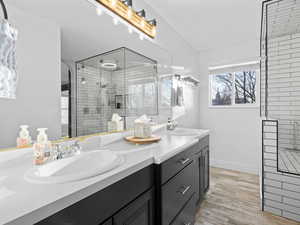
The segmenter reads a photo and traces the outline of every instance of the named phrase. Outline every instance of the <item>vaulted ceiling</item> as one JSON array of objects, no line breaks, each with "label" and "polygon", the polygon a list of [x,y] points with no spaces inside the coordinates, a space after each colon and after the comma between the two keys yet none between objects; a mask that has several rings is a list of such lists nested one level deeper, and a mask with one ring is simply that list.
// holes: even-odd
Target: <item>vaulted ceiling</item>
[{"label": "vaulted ceiling", "polygon": [[261,0],[144,0],[149,4],[162,16],[163,16],[170,25],[187,41],[197,50],[203,50],[233,45],[256,40],[259,40],[260,32],[261,8]]},{"label": "vaulted ceiling", "polygon": [[[183,37],[191,47],[198,51],[223,47],[227,47],[233,45],[258,40],[260,34],[261,0],[133,0],[134,6],[140,8],[140,3],[145,2],[169,24],[177,33]],[[49,18],[53,20],[62,27],[62,38],[63,58],[70,59],[78,59],[122,46],[139,48],[143,48],[143,52],[146,46],[136,38],[129,34],[125,26],[114,27],[112,24],[111,18],[107,16],[97,17],[95,10],[87,0],[15,0],[9,0],[8,3],[13,5],[30,13],[38,14],[42,17]],[[156,45],[148,45],[149,52],[153,51],[153,55],[163,55],[157,52],[161,51]],[[99,44],[99,39],[101,39],[101,47]]]}]

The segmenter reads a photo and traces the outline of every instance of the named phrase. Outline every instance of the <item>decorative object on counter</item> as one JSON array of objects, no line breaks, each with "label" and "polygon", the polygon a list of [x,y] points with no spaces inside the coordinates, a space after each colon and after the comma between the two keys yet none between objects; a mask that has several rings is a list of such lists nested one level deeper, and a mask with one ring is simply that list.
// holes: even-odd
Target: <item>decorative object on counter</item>
[{"label": "decorative object on counter", "polygon": [[0,2],[4,15],[4,19],[0,19],[0,98],[7,98],[12,99],[16,98],[17,77],[16,66],[16,44],[18,33],[16,29],[8,22],[8,17],[6,8],[3,0],[0,0]]},{"label": "decorative object on counter", "polygon": [[152,135],[152,131],[151,124],[152,126],[151,119],[149,118],[145,115],[142,116],[134,121],[134,137],[139,138],[150,138]]},{"label": "decorative object on counter", "polygon": [[167,127],[166,125],[167,130],[174,130],[178,125],[177,121],[173,120],[170,118],[168,118]]},{"label": "decorative object on counter", "polygon": [[32,142],[31,136],[30,135],[28,129],[29,126],[27,125],[21,125],[20,128],[19,137],[17,139],[17,148],[22,148],[29,147]]},{"label": "decorative object on counter", "polygon": [[155,136],[154,135],[148,138],[138,138],[133,136],[125,137],[125,140],[132,143],[139,144],[149,144],[160,141],[161,139],[161,137]]},{"label": "decorative object on counter", "polygon": [[38,131],[37,142],[33,145],[34,155],[34,161],[35,165],[41,165],[45,163],[48,159],[50,159],[51,154],[52,146],[50,141],[48,141],[48,137],[46,133],[47,128],[38,128],[37,131]]},{"label": "decorative object on counter", "polygon": [[112,116],[112,117],[111,121],[108,121],[108,130],[109,132],[118,131],[123,131],[124,129],[124,122],[122,118],[123,117],[121,117],[116,113],[115,112]]},{"label": "decorative object on counter", "polygon": [[126,0],[88,0],[97,7],[97,14],[100,16],[104,10],[108,15],[112,16],[114,24],[117,25],[121,22],[127,26],[130,33],[134,31],[140,35],[140,39],[143,40],[145,35],[153,39],[155,38],[156,34],[157,21],[154,19],[150,20],[146,20],[146,14],[145,10],[140,10],[139,12],[135,11],[132,7],[132,1]]}]

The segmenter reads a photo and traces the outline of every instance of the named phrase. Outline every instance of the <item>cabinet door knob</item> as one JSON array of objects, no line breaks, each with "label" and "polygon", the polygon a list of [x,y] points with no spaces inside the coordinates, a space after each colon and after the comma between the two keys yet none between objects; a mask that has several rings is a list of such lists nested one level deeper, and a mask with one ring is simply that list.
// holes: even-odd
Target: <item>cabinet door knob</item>
[{"label": "cabinet door knob", "polygon": [[190,158],[185,158],[187,159],[182,159],[178,161],[183,165],[184,165],[190,161]]},{"label": "cabinet door knob", "polygon": [[180,191],[178,192],[180,193],[182,193],[180,194],[185,195],[191,187],[192,186],[188,186],[182,189],[184,190]]}]

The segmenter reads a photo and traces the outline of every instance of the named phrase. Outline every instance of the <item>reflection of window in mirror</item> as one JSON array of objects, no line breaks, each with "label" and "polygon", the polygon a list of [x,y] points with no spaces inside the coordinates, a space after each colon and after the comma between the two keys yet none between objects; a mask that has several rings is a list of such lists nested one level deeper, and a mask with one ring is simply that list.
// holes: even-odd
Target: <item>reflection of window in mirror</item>
[{"label": "reflection of window in mirror", "polygon": [[160,80],[159,84],[160,90],[160,96],[159,94],[160,100],[160,108],[169,108],[171,107],[172,89],[172,76],[164,76],[166,77],[161,77]]},{"label": "reflection of window in mirror", "polygon": [[128,111],[132,114],[138,115],[145,114],[151,115],[156,113],[156,84],[154,79],[140,79],[138,80],[132,80],[128,82],[128,93],[127,103]]}]

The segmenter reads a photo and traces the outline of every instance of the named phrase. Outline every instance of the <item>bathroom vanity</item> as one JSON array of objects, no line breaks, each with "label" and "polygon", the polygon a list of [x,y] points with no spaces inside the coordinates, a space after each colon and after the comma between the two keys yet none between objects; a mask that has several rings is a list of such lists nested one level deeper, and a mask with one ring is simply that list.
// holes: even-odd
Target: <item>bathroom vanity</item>
[{"label": "bathroom vanity", "polygon": [[209,187],[209,136],[207,135],[198,140],[190,146],[183,149],[172,157],[160,163],[154,163],[115,183],[98,192],[95,193],[72,205],[37,223],[39,225],[79,224],[104,225],[181,225],[193,225],[196,210]]},{"label": "bathroom vanity", "polygon": [[[162,138],[160,142],[149,145],[134,145],[123,140],[124,134],[118,134],[120,139],[113,135],[99,136],[94,137],[95,142],[99,142],[98,138],[101,138],[101,142],[106,144],[97,148],[88,149],[83,147],[82,154],[87,156],[104,150],[121,155],[124,161],[119,166],[101,174],[66,182],[59,182],[55,179],[50,179],[47,183],[45,178],[35,182],[26,179],[26,173],[32,169],[32,150],[19,150],[7,153],[4,157],[11,160],[0,163],[1,193],[0,209],[1,213],[0,224],[27,225],[37,224],[42,225],[59,225],[63,224],[82,225],[172,225],[193,224],[196,210],[209,187],[209,131],[178,128],[173,131],[162,130],[154,133]],[[80,170],[74,169],[80,173],[85,166],[80,166]],[[104,140],[107,138],[111,139],[111,141]]]}]

